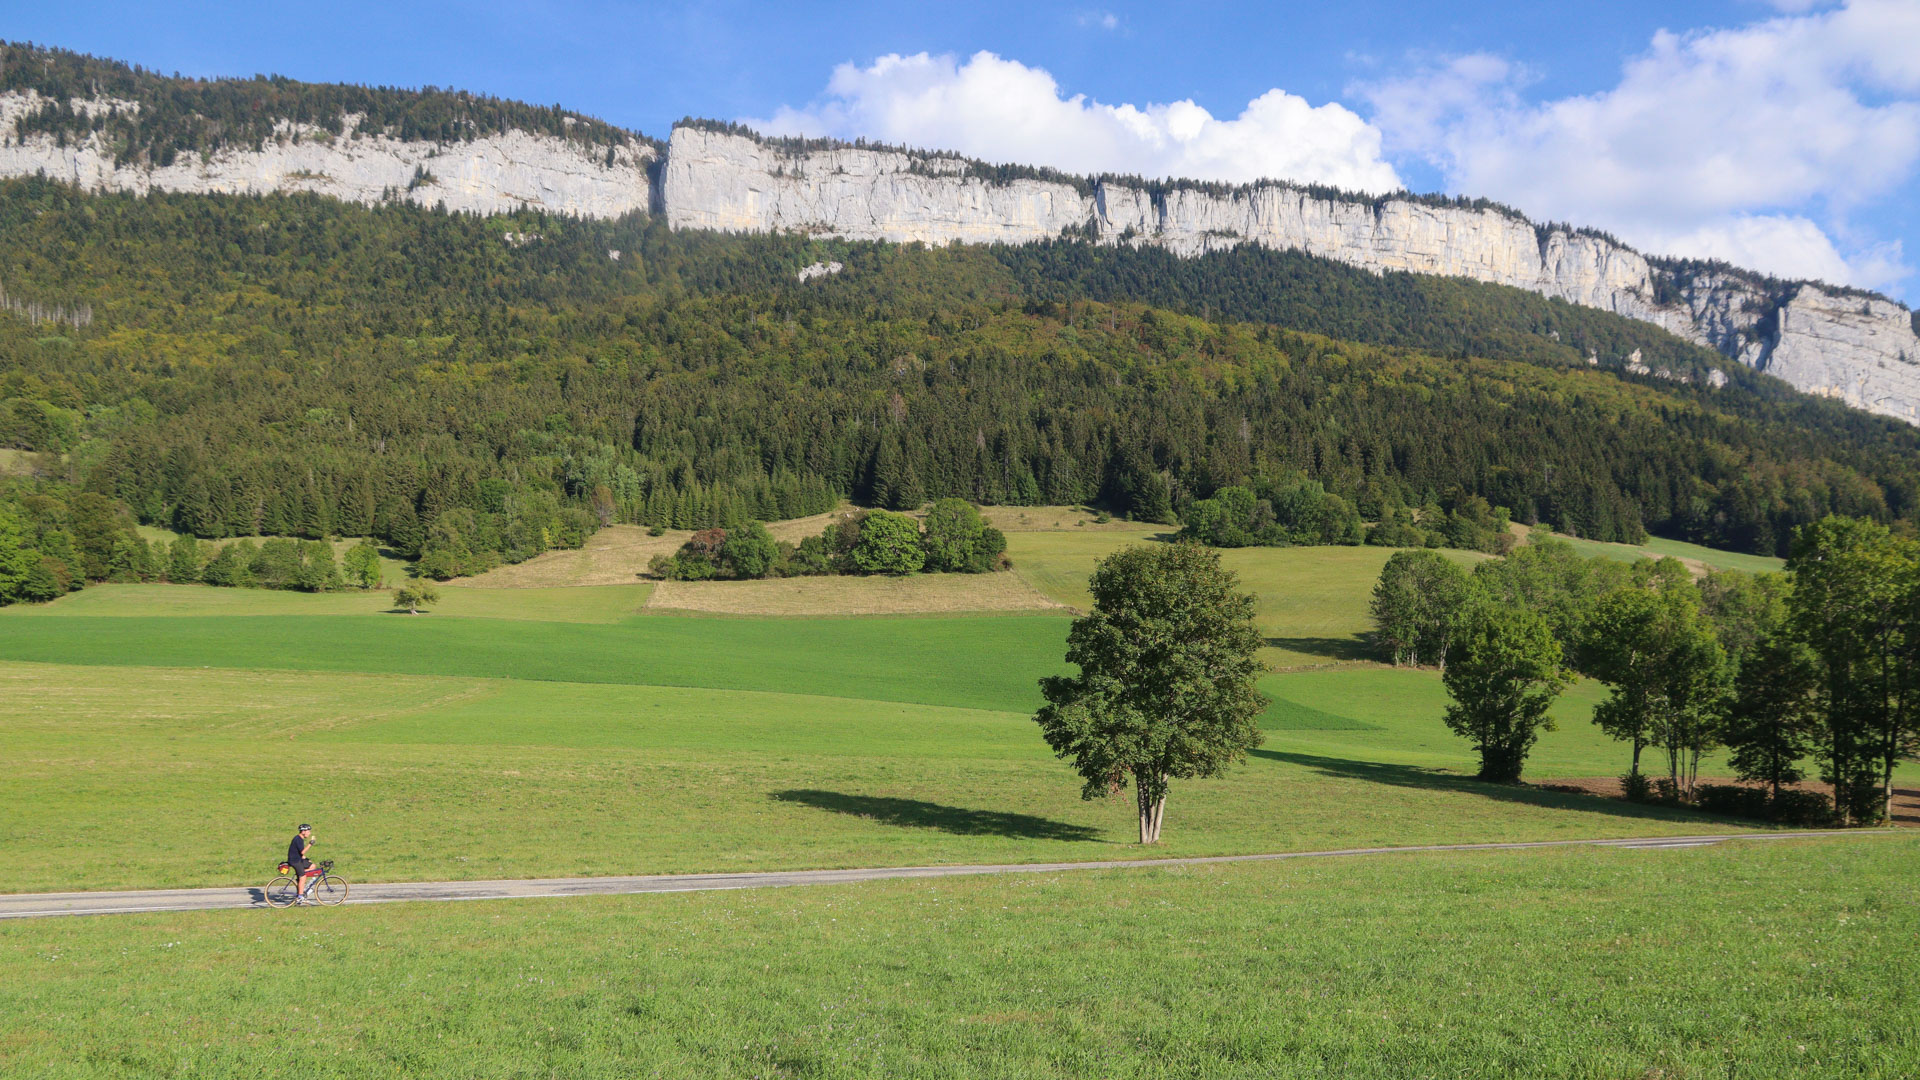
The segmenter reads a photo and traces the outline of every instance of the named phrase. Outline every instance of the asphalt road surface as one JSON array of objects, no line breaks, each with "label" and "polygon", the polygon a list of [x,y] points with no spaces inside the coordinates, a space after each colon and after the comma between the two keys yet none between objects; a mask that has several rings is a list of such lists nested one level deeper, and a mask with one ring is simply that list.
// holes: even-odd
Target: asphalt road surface
[{"label": "asphalt road surface", "polygon": [[[1229,856],[1072,862],[900,867],[707,874],[368,884],[351,884],[349,904],[582,896],[762,888],[1009,873],[1047,873],[1109,869],[1145,869],[1246,862],[1427,852],[1516,850],[1562,847],[1606,847],[1643,850],[1696,847],[1725,842],[1827,837],[1886,835],[1884,830],[1768,832],[1694,836],[1364,848]],[[253,908],[266,909],[263,886],[106,892],[0,894],[0,919]]]}]

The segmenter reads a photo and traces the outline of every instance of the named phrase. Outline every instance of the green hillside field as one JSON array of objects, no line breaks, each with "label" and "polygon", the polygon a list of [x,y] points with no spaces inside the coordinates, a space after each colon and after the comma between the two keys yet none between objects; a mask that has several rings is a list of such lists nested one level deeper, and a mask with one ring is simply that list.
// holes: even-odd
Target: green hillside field
[{"label": "green hillside field", "polygon": [[[1135,849],[1128,801],[1082,802],[1072,773],[1051,757],[1031,722],[1039,677],[1060,670],[1068,616],[1052,614],[855,618],[706,617],[642,612],[645,585],[565,589],[448,589],[435,615],[387,614],[384,594],[297,594],[184,586],[105,586],[0,615],[0,743],[11,766],[0,778],[0,891],[251,883],[273,860],[294,818],[323,821],[326,849],[366,881],[1106,858]],[[1571,794],[1477,784],[1470,750],[1438,722],[1447,699],[1434,673],[1386,667],[1364,657],[1365,591],[1388,552],[1366,548],[1246,549],[1225,556],[1259,598],[1260,625],[1270,635],[1266,745],[1226,778],[1176,788],[1164,852],[1174,855],[1513,839],[1649,835],[1746,826]],[[1601,688],[1585,682],[1567,692],[1528,766],[1530,778],[1612,776],[1624,770],[1627,753],[1587,722]],[[1151,537],[1150,529],[1011,534],[1018,571],[1066,603],[1086,602],[1072,587],[1102,554]],[[454,851],[439,840],[450,826],[481,840]]]}]

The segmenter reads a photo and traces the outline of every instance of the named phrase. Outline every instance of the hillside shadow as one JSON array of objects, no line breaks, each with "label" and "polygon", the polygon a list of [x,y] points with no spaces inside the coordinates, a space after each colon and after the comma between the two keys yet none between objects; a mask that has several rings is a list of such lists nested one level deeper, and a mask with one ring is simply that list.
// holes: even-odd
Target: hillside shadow
[{"label": "hillside shadow", "polygon": [[899,827],[934,829],[958,835],[980,835],[1090,843],[1098,838],[1097,829],[1024,814],[963,808],[910,799],[856,795],[813,789],[775,791],[770,797],[775,800],[868,819]]},{"label": "hillside shadow", "polygon": [[1530,786],[1489,783],[1457,774],[1420,767],[1261,749],[1251,750],[1253,756],[1306,767],[1326,776],[1426,790],[1456,792],[1549,809],[1562,809],[1604,813],[1620,817],[1687,822],[1722,822],[1753,827],[1758,823],[1744,819],[1720,817],[1696,811],[1632,803],[1593,795],[1547,790]]},{"label": "hillside shadow", "polygon": [[1920,789],[1902,788],[1895,788],[1891,819],[1896,824],[1910,827],[1920,825]]},{"label": "hillside shadow", "polygon": [[1344,662],[1365,661],[1378,659],[1367,642],[1357,637],[1269,637],[1265,639],[1265,646]]}]

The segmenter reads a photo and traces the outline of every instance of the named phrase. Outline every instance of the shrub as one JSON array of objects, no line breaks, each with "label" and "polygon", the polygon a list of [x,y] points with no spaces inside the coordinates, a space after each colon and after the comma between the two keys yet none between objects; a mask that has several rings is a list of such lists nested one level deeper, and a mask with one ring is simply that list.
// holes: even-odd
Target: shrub
[{"label": "shrub", "polygon": [[244,540],[224,545],[206,565],[202,571],[202,580],[209,585],[225,587],[249,587],[255,583],[251,568],[251,564],[255,551],[253,543]]},{"label": "shrub", "polygon": [[1819,792],[1794,789],[1787,789],[1779,792],[1770,807],[1770,818],[1778,823],[1807,826],[1823,826],[1832,824],[1836,818],[1832,801],[1827,795]]},{"label": "shrub", "polygon": [[418,614],[421,607],[436,604],[440,598],[436,587],[429,582],[421,581],[395,590],[393,594],[394,607],[405,607],[410,614]]},{"label": "shrub", "polygon": [[987,526],[975,506],[960,499],[942,499],[933,504],[926,516],[925,533],[921,540],[925,555],[925,569],[936,572],[982,573],[998,568],[1006,543],[1004,535],[998,530]]},{"label": "shrub", "polygon": [[1757,819],[1769,818],[1768,798],[1766,789],[1733,784],[1699,784],[1695,790],[1695,804],[1699,809],[1711,813]]},{"label": "shrub", "polygon": [[858,542],[850,553],[851,562],[859,573],[869,574],[907,575],[918,571],[924,566],[926,557],[921,545],[920,527],[914,519],[904,514],[881,510],[869,512],[860,524]]},{"label": "shrub", "polygon": [[744,526],[725,533],[716,556],[719,571],[725,576],[743,579],[765,578],[773,572],[780,555],[777,543],[760,522],[751,522]]},{"label": "shrub", "polygon": [[1620,778],[1624,796],[1628,801],[1644,804],[1653,802],[1653,791],[1651,781],[1644,773],[1629,773]]},{"label": "shrub", "polygon": [[1824,793],[1785,788],[1770,800],[1768,788],[1733,784],[1703,784],[1696,787],[1696,806],[1708,812],[1803,826],[1819,826],[1831,824],[1834,818],[1832,802]]},{"label": "shrub", "polygon": [[828,575],[835,572],[835,558],[824,536],[806,537],[783,561],[782,572],[788,576],[813,576]]}]

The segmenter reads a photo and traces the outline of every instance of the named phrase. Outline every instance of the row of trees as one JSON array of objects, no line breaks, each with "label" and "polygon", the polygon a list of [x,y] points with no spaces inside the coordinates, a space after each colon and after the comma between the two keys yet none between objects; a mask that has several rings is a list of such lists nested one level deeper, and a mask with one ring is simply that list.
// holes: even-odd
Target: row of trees
[{"label": "row of trees", "polygon": [[348,587],[373,588],[381,584],[383,569],[379,547],[364,539],[337,559],[331,542],[272,537],[258,544],[248,539],[215,546],[184,535],[163,543],[143,538],[125,507],[96,493],[82,492],[69,501],[36,494],[17,501],[0,500],[0,604],[51,601],[91,581],[197,583],[228,587],[250,587],[323,591]]},{"label": "row of trees", "polygon": [[962,500],[944,499],[931,504],[921,521],[910,515],[884,510],[862,510],[838,516],[818,535],[805,538],[797,545],[775,540],[758,521],[736,529],[711,529],[697,532],[672,556],[657,556],[650,564],[651,573],[670,580],[740,579],[837,574],[881,574],[898,576],[921,572],[981,573],[1007,568],[1005,535],[985,523],[976,507]]},{"label": "row of trees", "polygon": [[1342,545],[1366,544],[1406,548],[1448,548],[1503,553],[1513,548],[1508,509],[1489,505],[1484,498],[1454,489],[1446,501],[1415,509],[1389,503],[1377,507],[1379,521],[1365,525],[1357,508],[1316,481],[1296,477],[1289,479],[1258,478],[1251,486],[1231,486],[1192,503],[1182,515],[1181,537],[1216,547]]},{"label": "row of trees", "polygon": [[[1445,716],[1450,729],[1474,742],[1484,779],[1514,783],[1539,732],[1553,726],[1548,707],[1574,674],[1590,676],[1610,688],[1592,721],[1631,748],[1627,792],[1732,808],[1753,800],[1697,785],[1702,755],[1725,746],[1737,777],[1767,786],[1767,808],[1776,816],[1806,816],[1806,799],[1787,790],[1813,770],[1834,791],[1831,812],[1840,823],[1871,823],[1890,814],[1895,766],[1920,751],[1920,545],[1872,522],[1829,517],[1799,530],[1783,574],[1756,577],[1722,571],[1698,583],[1672,559],[1625,565],[1577,558],[1550,540],[1467,572],[1431,551],[1397,553],[1384,570],[1372,604],[1380,641],[1396,662],[1437,663],[1454,702]],[[1661,753],[1661,775],[1650,781],[1643,771],[1643,753],[1651,748]]]}]

